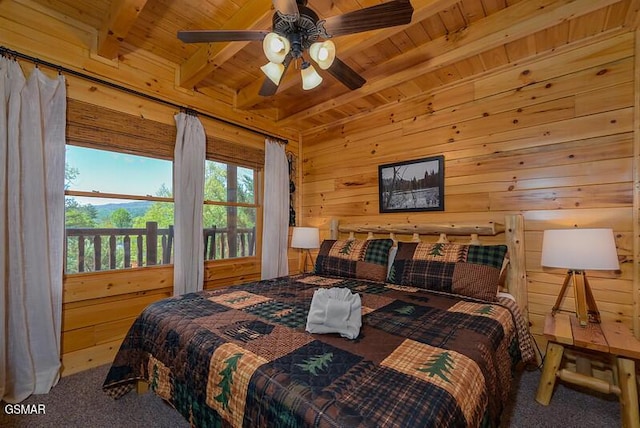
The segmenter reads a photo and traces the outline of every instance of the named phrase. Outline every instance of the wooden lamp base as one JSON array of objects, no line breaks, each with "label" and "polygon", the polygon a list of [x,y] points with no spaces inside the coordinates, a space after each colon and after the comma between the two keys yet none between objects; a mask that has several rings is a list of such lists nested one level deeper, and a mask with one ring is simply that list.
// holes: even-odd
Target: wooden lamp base
[{"label": "wooden lamp base", "polygon": [[303,273],[306,273],[310,272],[310,270],[307,270],[307,261],[310,260],[311,267],[311,271],[314,269],[314,261],[309,249],[306,249],[302,252],[304,252],[303,269]]},{"label": "wooden lamp base", "polygon": [[574,289],[576,311],[576,315],[581,326],[585,326],[590,322],[597,323],[601,322],[600,314],[597,308],[596,303],[585,273],[583,270],[568,270],[566,277],[556,301],[552,309],[552,315],[556,315],[569,283],[571,281]]}]

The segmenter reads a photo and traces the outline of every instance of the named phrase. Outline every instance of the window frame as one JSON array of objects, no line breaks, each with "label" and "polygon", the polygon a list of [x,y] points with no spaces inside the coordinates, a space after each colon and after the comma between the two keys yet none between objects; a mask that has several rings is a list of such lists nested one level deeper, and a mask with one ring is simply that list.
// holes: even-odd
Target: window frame
[{"label": "window frame", "polygon": [[[109,261],[106,268],[96,269],[95,258],[93,269],[86,271],[86,265],[79,266],[78,271],[68,272],[68,258],[69,239],[68,230],[73,229],[66,226],[67,210],[65,205],[64,244],[64,259],[63,272],[65,276],[102,272],[119,272],[131,269],[173,266],[173,245],[168,241],[173,239],[173,225],[169,227],[165,238],[164,233],[153,235],[155,239],[166,240],[166,245],[170,245],[170,252],[168,256],[162,253],[162,257],[158,257],[158,248],[151,249],[145,244],[144,249],[139,247],[140,242],[136,243],[138,256],[144,254],[143,258],[146,263],[142,266],[128,266],[120,268],[112,268],[111,266],[115,261],[116,255],[114,254],[115,248],[118,244],[118,234],[114,234],[108,237],[109,247]],[[65,197],[76,197],[110,199],[126,201],[142,201],[174,203],[174,198],[148,195],[136,195],[120,193],[102,192],[97,190],[87,191],[65,189],[64,193]],[[109,150],[103,146],[92,147],[85,145],[70,144],[67,142],[65,146],[71,146],[100,151],[106,153],[117,153],[170,162],[173,175],[174,160],[151,154],[131,153],[120,150]],[[145,239],[157,231],[157,224],[150,231],[148,223]],[[86,236],[93,236],[94,246],[96,237],[100,237],[98,242],[102,243],[102,237],[107,236],[103,234],[94,234]],[[99,251],[94,249],[94,257],[102,255],[102,247]],[[156,260],[151,264],[147,262],[149,257]],[[104,230],[99,227],[91,228],[87,227],[82,229],[89,229]],[[82,244],[83,249],[87,242],[86,237]],[[128,264],[125,250],[124,263]],[[80,243],[77,255],[80,257]],[[127,236],[134,237],[135,233]],[[98,265],[102,266],[102,260]],[[119,228],[108,228],[116,230]]]},{"label": "window frame", "polygon": [[[242,165],[225,160],[221,160],[207,154],[206,161],[216,162],[227,166],[227,174],[230,166],[237,168],[240,167],[253,170],[254,202],[250,203],[233,201],[218,201],[205,199],[203,202],[203,208],[208,205],[214,206],[254,208],[256,210],[255,229],[255,250],[253,255],[234,257],[228,257],[217,259],[204,259],[205,267],[237,260],[243,261],[261,259],[262,239],[262,221],[263,209],[262,200],[263,188],[262,184],[263,168],[252,165]],[[237,180],[238,175],[234,173],[235,189],[238,185]],[[203,223],[203,234],[206,227]],[[229,183],[227,183],[227,189],[229,189]]]}]

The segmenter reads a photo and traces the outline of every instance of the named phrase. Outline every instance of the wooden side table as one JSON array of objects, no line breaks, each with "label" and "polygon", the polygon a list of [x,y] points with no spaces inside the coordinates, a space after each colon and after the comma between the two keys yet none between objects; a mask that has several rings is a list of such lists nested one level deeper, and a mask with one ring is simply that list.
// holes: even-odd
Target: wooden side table
[{"label": "wooden side table", "polygon": [[[582,328],[575,316],[564,314],[549,315],[545,318],[544,335],[549,340],[542,374],[537,391],[536,401],[544,405],[549,405],[557,377],[561,380],[604,393],[613,393],[619,396],[621,407],[622,425],[626,428],[640,428],[640,419],[638,403],[638,391],[636,382],[635,359],[640,359],[640,343],[625,325],[613,322],[591,323]],[[600,352],[608,355],[611,361],[614,384],[586,374],[584,370],[572,371],[562,368],[562,360],[567,347]]]}]

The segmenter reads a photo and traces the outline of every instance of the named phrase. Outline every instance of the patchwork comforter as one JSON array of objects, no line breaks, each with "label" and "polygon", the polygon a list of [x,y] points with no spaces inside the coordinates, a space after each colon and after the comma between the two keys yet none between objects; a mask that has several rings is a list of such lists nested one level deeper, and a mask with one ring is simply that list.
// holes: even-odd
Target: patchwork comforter
[{"label": "patchwork comforter", "polygon": [[[276,427],[418,427],[497,426],[502,408],[507,401],[515,363],[533,359],[533,350],[522,318],[511,310],[517,306],[508,298],[497,302],[485,302],[442,293],[427,292],[416,288],[358,280],[301,275],[188,294],[163,300],[148,306],[135,322],[124,340],[102,388],[116,399],[132,389],[137,380],[147,380],[152,390],[170,403],[195,426]],[[321,287],[346,287],[361,296],[363,326],[356,340],[345,339],[336,334],[312,334],[305,332],[308,309],[315,290]]]}]

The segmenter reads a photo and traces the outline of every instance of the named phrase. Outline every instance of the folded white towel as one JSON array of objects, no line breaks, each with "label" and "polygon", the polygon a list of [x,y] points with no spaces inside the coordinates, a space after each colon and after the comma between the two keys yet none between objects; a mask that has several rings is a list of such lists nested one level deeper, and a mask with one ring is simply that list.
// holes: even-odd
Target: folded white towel
[{"label": "folded white towel", "polygon": [[306,327],[306,331],[313,333],[338,333],[343,337],[351,339],[355,339],[358,335],[362,324],[361,319],[361,300],[359,294],[352,294],[350,290],[346,288],[322,288],[315,291],[312,300],[308,316]]}]

